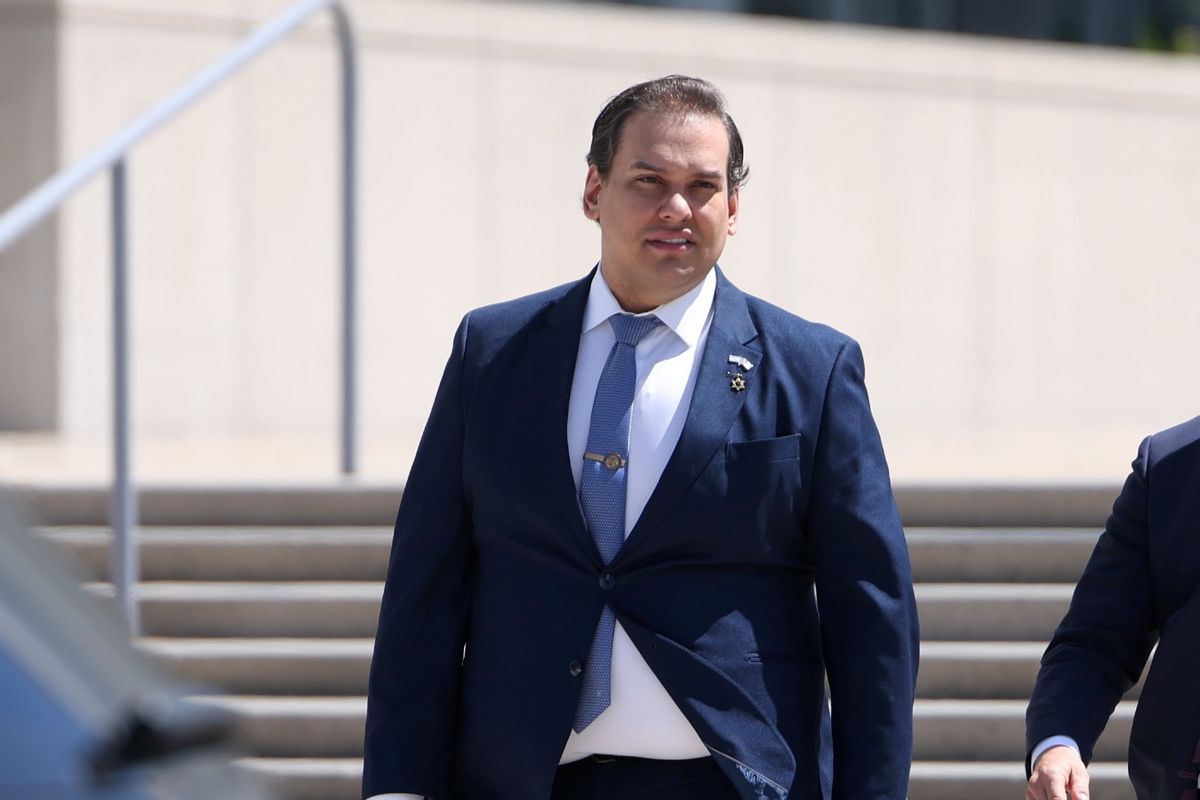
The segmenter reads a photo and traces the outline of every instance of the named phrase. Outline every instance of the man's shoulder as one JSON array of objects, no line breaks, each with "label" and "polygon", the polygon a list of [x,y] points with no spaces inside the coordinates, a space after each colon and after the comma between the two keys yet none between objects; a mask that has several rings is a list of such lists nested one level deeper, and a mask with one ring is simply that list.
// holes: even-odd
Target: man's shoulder
[{"label": "man's shoulder", "polygon": [[742,291],[725,282],[744,299],[747,311],[760,337],[769,343],[777,343],[814,349],[821,352],[835,355],[848,345],[857,347],[857,342],[849,335],[829,325],[808,319],[762,298]]},{"label": "man's shoulder", "polygon": [[1152,465],[1160,463],[1164,460],[1185,452],[1196,452],[1200,445],[1200,415],[1189,420],[1149,436],[1146,444]]},{"label": "man's shoulder", "polygon": [[747,304],[753,318],[767,323],[765,330],[766,334],[779,333],[785,335],[799,335],[828,341],[839,346],[853,339],[849,335],[827,324],[811,320],[756,296],[746,294]]},{"label": "man's shoulder", "polygon": [[470,334],[481,334],[491,337],[509,335],[525,327],[532,321],[544,315],[554,308],[574,290],[586,291],[588,276],[539,292],[475,308],[465,315],[464,320]]}]

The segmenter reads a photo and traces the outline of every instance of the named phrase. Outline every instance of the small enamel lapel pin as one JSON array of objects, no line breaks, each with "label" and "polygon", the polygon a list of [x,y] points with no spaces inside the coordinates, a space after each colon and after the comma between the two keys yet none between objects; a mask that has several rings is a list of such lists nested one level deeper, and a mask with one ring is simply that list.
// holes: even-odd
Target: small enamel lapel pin
[{"label": "small enamel lapel pin", "polygon": [[727,360],[731,364],[735,364],[743,370],[748,371],[754,367],[753,363],[744,357],[730,353]]},{"label": "small enamel lapel pin", "polygon": [[747,382],[744,372],[748,372],[754,366],[752,362],[742,356],[731,354],[728,357],[728,363],[738,366],[738,372],[727,372],[726,376],[730,378],[730,388],[735,393],[743,391],[747,388]]}]

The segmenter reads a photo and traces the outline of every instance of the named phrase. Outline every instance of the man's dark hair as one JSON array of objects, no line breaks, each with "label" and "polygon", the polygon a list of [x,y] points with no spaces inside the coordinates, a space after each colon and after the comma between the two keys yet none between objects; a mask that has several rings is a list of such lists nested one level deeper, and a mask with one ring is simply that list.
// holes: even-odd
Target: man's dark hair
[{"label": "man's dark hair", "polygon": [[744,150],[742,140],[736,125],[726,109],[724,97],[714,85],[702,79],[679,75],[671,75],[629,87],[611,99],[597,117],[593,127],[591,145],[586,162],[591,166],[595,166],[601,177],[607,178],[611,171],[613,159],[618,147],[623,126],[631,115],[638,112],[669,113],[715,117],[725,124],[729,141],[729,156],[727,166],[728,193],[734,192],[746,182],[749,172],[744,163]]}]

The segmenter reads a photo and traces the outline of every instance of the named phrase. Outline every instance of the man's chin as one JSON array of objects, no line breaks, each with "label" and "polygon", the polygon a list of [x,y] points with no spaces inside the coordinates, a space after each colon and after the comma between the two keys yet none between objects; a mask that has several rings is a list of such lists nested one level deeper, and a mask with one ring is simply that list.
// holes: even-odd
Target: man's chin
[{"label": "man's chin", "polygon": [[664,269],[662,265],[655,272],[657,279],[654,284],[643,287],[642,295],[648,298],[652,296],[658,300],[653,307],[667,303],[685,294],[702,282],[711,268],[701,269],[691,265],[667,265]]}]

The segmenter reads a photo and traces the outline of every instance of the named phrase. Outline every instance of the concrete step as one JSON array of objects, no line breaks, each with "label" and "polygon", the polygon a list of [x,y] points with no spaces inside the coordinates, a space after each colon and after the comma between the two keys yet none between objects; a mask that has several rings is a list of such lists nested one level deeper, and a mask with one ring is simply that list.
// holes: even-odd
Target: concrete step
[{"label": "concrete step", "polygon": [[[233,694],[320,695],[362,695],[365,691],[373,645],[371,638],[188,638],[146,637],[138,645],[176,675],[191,681],[215,687]],[[923,642],[917,692],[921,699],[998,699],[1023,700],[1029,698],[1045,643],[1038,642]],[[1135,699],[1140,692],[1141,683],[1128,692],[1126,699]]]},{"label": "concrete step", "polygon": [[922,641],[918,676],[917,697],[931,699],[1021,699],[1030,697],[1042,653],[1047,645],[1043,642],[950,642]]},{"label": "concrete step", "polygon": [[[302,638],[306,637],[367,638],[375,635],[383,584],[375,582],[144,582],[137,586],[143,634],[154,637],[205,637]],[[101,594],[111,594],[111,585],[90,583],[87,590]]]},{"label": "concrete step", "polygon": [[281,800],[360,800],[362,758],[328,758],[318,759],[296,758],[247,758],[239,761],[239,765],[276,789]]},{"label": "concrete step", "polygon": [[337,639],[156,638],[148,637],[139,641],[138,646],[174,674],[191,682],[214,687],[225,693],[240,695],[286,695],[363,696],[366,692],[373,642],[371,638]]},{"label": "concrete step", "polygon": [[1099,529],[914,528],[907,528],[906,535],[916,582],[1031,582],[1072,583],[1077,581],[1100,533]]},{"label": "concrete step", "polygon": [[[391,545],[391,527],[150,527],[138,530],[143,580],[383,580]],[[1099,531],[1074,529],[947,529],[913,528],[906,532],[917,582],[1075,582],[1096,540]],[[42,528],[42,534],[82,561],[91,576],[100,581],[107,579],[112,536],[108,527],[78,527]]]},{"label": "concrete step", "polygon": [[908,527],[994,527],[1017,528],[1026,527],[1075,527],[1101,530],[1120,488],[1119,484],[1103,485],[993,485],[901,484],[893,487],[903,522]]},{"label": "concrete step", "polygon": [[[367,581],[260,582],[224,581],[150,581],[138,585],[144,634],[151,636],[176,637],[374,637],[383,584]],[[1067,608],[1073,588],[1070,584],[917,584],[916,589],[923,641],[1047,641]],[[88,584],[88,590],[101,594],[111,594],[109,584]]]},{"label": "concrete step", "polygon": [[[909,797],[913,800],[1016,800],[1024,796],[1026,782],[1023,764],[1018,761],[1007,760],[995,762],[962,762],[914,761],[910,775]],[[1136,800],[1124,763],[1094,762],[1089,767],[1092,796],[1104,800]]]},{"label": "concrete step", "polygon": [[[403,490],[400,484],[379,484],[353,478],[312,483],[248,484],[197,483],[193,484],[146,483],[138,486],[139,521],[144,525],[391,525]],[[1120,485],[899,485],[893,487],[904,524],[914,527],[1080,527],[1101,530]],[[12,486],[13,491],[35,518],[48,525],[106,525],[110,488],[103,484],[41,483]]]},{"label": "concrete step", "polygon": [[[334,695],[364,694],[374,642],[369,638],[190,638],[146,637],[138,645],[177,676],[235,694]],[[1030,695],[1044,644],[1039,642],[923,642],[917,692],[922,699],[1026,699]],[[1140,694],[1140,683],[1126,695],[1132,700]]]},{"label": "concrete step", "polygon": [[[916,759],[931,761],[1002,761],[1008,759],[1020,762],[1025,756],[1025,700],[918,700],[914,707],[914,750]],[[1119,703],[1095,748],[1094,759],[1102,761],[1123,761],[1127,756],[1128,740],[1135,704],[1125,701]]]},{"label": "concrete step", "polygon": [[[366,703],[364,697],[295,697],[223,695],[200,697],[195,701],[224,709],[236,717],[238,743],[254,756],[278,758],[344,758],[361,756]],[[1025,753],[1024,724],[1026,701],[918,700],[914,708],[914,759],[922,761],[952,762],[1005,761],[1021,764]],[[1095,748],[1096,761],[1124,761],[1135,703],[1125,701],[1119,704]]]},{"label": "concrete step", "polygon": [[[1002,699],[1027,700],[1032,692],[1041,657],[1046,647],[1046,642],[950,642],[922,641],[917,696],[924,699]],[[1139,698],[1148,664],[1139,682],[1126,693],[1125,700]]]},{"label": "concrete step", "polygon": [[[383,580],[386,574],[392,535],[391,527],[284,528],[150,527],[138,530],[142,580],[150,581],[179,580],[248,581]],[[40,533],[82,562],[87,573],[95,580],[108,580],[112,537],[110,529],[99,527],[42,528]]]},{"label": "concrete step", "polygon": [[1067,609],[1074,589],[1072,584],[1015,583],[1011,584],[986,583],[922,583],[915,586],[923,641],[1048,641]]},{"label": "concrete step", "polygon": [[[185,638],[145,637],[138,646],[174,674],[195,683],[211,686],[232,694],[349,696],[365,694],[373,645],[371,638]],[[1026,700],[1031,694],[1044,642],[923,642],[916,695],[922,699],[1001,700]],[[1125,699],[1136,700],[1142,687],[1141,681],[1127,693]]]},{"label": "concrete step", "polygon": [[[912,766],[909,797],[913,800],[1015,800],[1023,795],[1025,780],[1023,765],[1012,760],[999,762],[952,762],[916,761]],[[359,800],[362,765],[361,759],[282,759],[250,758],[239,762],[249,770],[278,787],[286,800]],[[1095,762],[1089,767],[1093,796],[1107,800],[1136,800],[1123,763]]]},{"label": "concrete step", "polygon": [[[326,526],[390,526],[394,521],[402,491],[399,484],[376,483],[354,478],[345,478],[317,482],[229,484],[142,484],[136,487],[139,524],[151,526],[175,525],[192,526],[236,525],[291,526],[321,525]],[[96,484],[40,483],[11,487],[14,495],[25,507],[31,519],[46,525],[101,526],[108,524],[110,486]]]},{"label": "concrete step", "polygon": [[195,702],[219,708],[232,714],[236,719],[235,742],[253,756],[277,758],[360,758],[362,754],[366,705],[366,697],[298,697],[216,695],[195,697]]},{"label": "concrete step", "polygon": [[[368,581],[258,582],[222,581],[150,581],[138,585],[144,633],[150,636],[177,637],[331,637],[360,638],[374,636],[383,583]],[[1068,607],[1073,588],[1071,584],[1015,584],[941,583],[916,585],[915,591],[919,609],[922,641],[1005,641],[1022,642],[1047,641]],[[90,592],[112,594],[108,584],[88,584]]]}]

